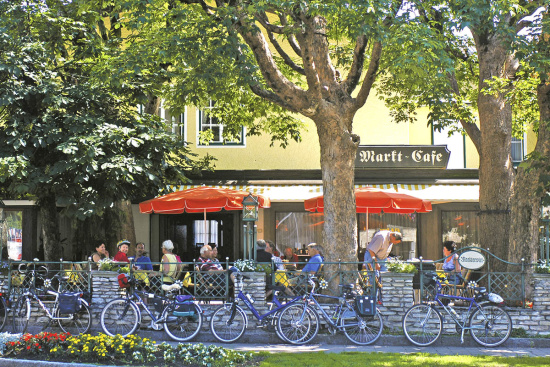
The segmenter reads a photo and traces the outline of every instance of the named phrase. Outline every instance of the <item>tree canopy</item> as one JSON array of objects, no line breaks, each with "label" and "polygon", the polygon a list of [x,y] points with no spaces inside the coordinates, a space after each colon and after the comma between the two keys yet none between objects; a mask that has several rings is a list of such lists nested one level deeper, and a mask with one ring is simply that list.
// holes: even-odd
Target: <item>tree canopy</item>
[{"label": "tree canopy", "polygon": [[0,179],[8,191],[15,195],[29,194],[36,198],[41,209],[46,229],[51,224],[44,234],[45,242],[51,237],[51,246],[47,251],[57,256],[55,247],[59,242],[57,226],[56,205],[65,206],[65,214],[80,218],[99,214],[119,200],[154,195],[171,180],[186,181],[186,172],[208,168],[209,157],[201,161],[194,159],[185,142],[168,132],[165,123],[157,116],[137,113],[137,105],[132,93],[124,93],[124,88],[106,88],[93,75],[93,68],[104,51],[100,38],[96,36],[94,26],[79,18],[77,8],[57,2],[52,8],[38,1],[22,5],[1,3],[0,20],[0,137]]}]

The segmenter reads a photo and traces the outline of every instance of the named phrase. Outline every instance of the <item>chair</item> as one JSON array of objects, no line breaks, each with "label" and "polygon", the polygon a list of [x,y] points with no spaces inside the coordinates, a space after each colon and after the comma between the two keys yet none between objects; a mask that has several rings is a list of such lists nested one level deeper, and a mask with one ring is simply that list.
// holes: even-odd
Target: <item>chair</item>
[{"label": "chair", "polygon": [[460,296],[465,297],[471,297],[470,291],[467,287],[469,281],[472,275],[473,271],[469,269],[463,269],[461,273],[462,279],[463,279],[461,283],[456,285],[454,284],[447,284],[449,283],[442,284],[442,293],[445,294]]}]

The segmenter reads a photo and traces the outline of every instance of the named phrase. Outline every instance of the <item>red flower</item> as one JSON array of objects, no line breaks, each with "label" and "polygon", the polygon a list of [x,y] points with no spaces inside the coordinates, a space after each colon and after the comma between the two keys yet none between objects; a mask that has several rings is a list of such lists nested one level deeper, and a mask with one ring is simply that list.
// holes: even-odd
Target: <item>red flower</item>
[{"label": "red flower", "polygon": [[27,346],[27,350],[30,350],[31,348],[31,346]]},{"label": "red flower", "polygon": [[36,345],[38,348],[39,344],[40,343],[35,343],[35,347]]}]

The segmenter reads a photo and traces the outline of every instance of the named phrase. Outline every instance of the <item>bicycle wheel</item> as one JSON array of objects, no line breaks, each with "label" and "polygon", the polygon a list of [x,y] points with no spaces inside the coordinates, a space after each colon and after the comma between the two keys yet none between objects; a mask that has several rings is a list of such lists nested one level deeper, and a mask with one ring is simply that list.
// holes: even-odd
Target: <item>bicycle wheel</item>
[{"label": "bicycle wheel", "polygon": [[493,347],[498,346],[505,342],[510,336],[512,329],[512,322],[511,318],[507,312],[499,306],[492,304],[486,304],[475,310],[470,317],[470,333],[476,342],[485,347]]},{"label": "bicycle wheel", "polygon": [[13,306],[12,311],[12,324],[14,333],[24,333],[27,329],[28,323],[30,316],[31,309],[30,308],[30,304],[27,297],[20,297]]},{"label": "bicycle wheel", "polygon": [[137,306],[132,300],[121,298],[113,300],[106,304],[101,313],[100,318],[101,326],[103,330],[107,335],[112,336],[119,334],[124,337],[134,333],[139,326],[141,315]]},{"label": "bicycle wheel", "polygon": [[380,314],[377,309],[374,316],[361,316],[353,309],[346,309],[343,314],[340,320],[340,325],[342,328],[344,333],[349,340],[358,345],[368,345],[374,343],[381,336],[383,329],[383,322]]},{"label": "bicycle wheel", "polygon": [[5,297],[0,297],[0,330],[1,332],[4,328],[7,320],[8,312],[6,301],[4,298]]},{"label": "bicycle wheel", "polygon": [[426,304],[417,304],[408,309],[403,319],[403,328],[405,335],[410,342],[418,346],[428,346],[436,342],[442,332],[442,318],[438,311],[434,308]]},{"label": "bicycle wheel", "polygon": [[243,310],[240,306],[236,305],[234,311],[232,311],[233,304],[227,304],[218,308],[211,317],[210,324],[210,330],[216,339],[222,342],[229,343],[237,341],[244,334],[247,323],[247,317]]},{"label": "bicycle wheel", "polygon": [[302,304],[293,304],[281,311],[277,322],[278,336],[284,341],[293,344],[305,344],[312,340],[317,335],[319,328],[319,318],[317,312],[309,306]]},{"label": "bicycle wheel", "polygon": [[197,306],[193,304],[195,312],[194,316],[176,316],[172,314],[173,310],[171,306],[165,307],[161,317],[164,321],[164,331],[173,339],[180,342],[189,341],[197,335],[201,328],[203,320],[202,319],[202,314]]},{"label": "bicycle wheel", "polygon": [[57,320],[60,327],[63,331],[72,335],[84,334],[88,333],[91,327],[92,321],[91,314],[88,306],[81,302],[80,308],[77,312],[71,315],[63,315],[59,313],[59,309],[56,310],[55,317],[58,318]]}]

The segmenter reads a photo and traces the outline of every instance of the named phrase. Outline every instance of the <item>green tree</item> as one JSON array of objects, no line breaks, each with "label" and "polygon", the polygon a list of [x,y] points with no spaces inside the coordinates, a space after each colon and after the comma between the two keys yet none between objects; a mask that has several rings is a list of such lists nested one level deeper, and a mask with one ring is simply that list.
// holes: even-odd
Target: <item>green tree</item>
[{"label": "green tree", "polygon": [[0,179],[10,193],[22,195],[29,194],[36,197],[41,216],[46,260],[56,260],[60,253],[57,205],[65,206],[65,214],[81,219],[101,212],[105,209],[113,206],[115,201],[131,198],[137,195],[156,194],[167,180],[185,180],[185,171],[205,168],[209,159],[196,162],[183,141],[166,132],[166,126],[158,117],[138,114],[133,100],[96,83],[91,76],[91,59],[100,56],[96,49],[101,47],[101,40],[96,37],[94,26],[81,19],[64,16],[71,5],[53,1],[48,3],[27,1],[24,5],[1,3],[0,26],[2,30],[0,37],[0,138],[3,143],[0,147]]},{"label": "green tree", "polygon": [[125,48],[103,65],[106,75],[114,70],[126,80],[136,80],[137,75],[148,81],[147,75],[157,75],[161,64],[169,82],[160,85],[158,79],[152,78],[151,93],[162,96],[170,107],[176,109],[188,105],[204,107],[209,99],[216,100],[216,107],[209,112],[225,123],[230,139],[244,126],[250,134],[268,133],[284,145],[288,139],[299,139],[300,124],[295,115],[310,119],[315,123],[321,149],[321,164],[325,207],[324,241],[329,261],[341,260],[356,261],[357,236],[354,191],[354,164],[359,137],[352,132],[354,115],[366,102],[378,73],[383,50],[401,24],[406,25],[409,19],[402,17],[403,1],[273,0],[251,1],[153,0],[148,2],[136,1],[116,1],[108,18],[119,17],[123,26],[129,30]]},{"label": "green tree", "polygon": [[[515,81],[524,55],[520,52],[522,45],[532,40],[524,31],[532,24],[526,17],[534,14],[542,2],[536,1],[503,1],[497,0],[475,1],[436,1],[415,1],[416,19],[429,26],[431,34],[430,41],[418,42],[419,38],[414,38],[403,32],[399,49],[393,51],[394,58],[389,59],[388,73],[381,83],[381,88],[399,119],[415,119],[414,110],[425,105],[430,108],[430,122],[436,129],[458,122],[457,130],[462,130],[470,137],[480,156],[479,174],[480,188],[480,245],[489,249],[500,258],[507,259],[508,255],[511,220],[510,213],[515,174],[511,158],[511,139],[513,135],[513,99],[511,94],[518,85]],[[401,50],[405,47],[415,50],[404,57]],[[526,115],[515,114],[518,122],[525,122]],[[519,133],[523,128],[518,123],[515,133]],[[501,83],[500,88],[495,88],[495,84]]]}]

